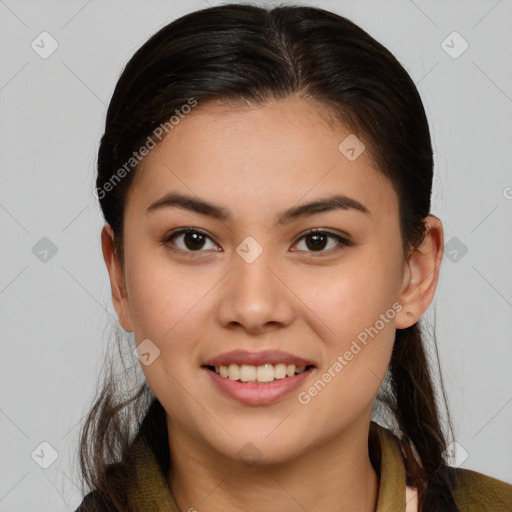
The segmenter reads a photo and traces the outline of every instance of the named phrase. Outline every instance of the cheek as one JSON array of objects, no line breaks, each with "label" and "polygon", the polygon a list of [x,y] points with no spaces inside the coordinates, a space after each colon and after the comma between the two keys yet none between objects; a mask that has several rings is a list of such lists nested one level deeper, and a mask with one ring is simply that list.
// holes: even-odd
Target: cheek
[{"label": "cheek", "polygon": [[395,335],[394,321],[397,303],[389,304],[389,296],[375,293],[369,296],[352,294],[350,300],[339,300],[339,307],[332,311],[331,317],[326,319],[334,333],[324,337],[326,358],[316,377],[307,388],[301,390],[298,401],[305,407],[308,417],[316,417],[315,423],[320,431],[335,433],[341,424],[348,423],[356,417],[369,411],[385,377],[390,361]]},{"label": "cheek", "polygon": [[148,339],[156,346],[157,357],[148,364],[140,364],[149,386],[167,410],[178,416],[189,410],[190,406],[188,394],[183,392],[184,387],[190,389],[190,368],[199,358],[199,342],[208,328],[202,323],[209,317],[205,309],[207,301],[201,301],[209,284],[203,277],[202,284],[194,281],[194,276],[182,267],[178,273],[175,267],[155,258],[151,259],[141,254],[132,254],[132,259],[127,264],[127,286],[130,299],[130,308],[136,345]]},{"label": "cheek", "polygon": [[396,312],[392,307],[399,295],[400,285],[400,266],[395,256],[385,257],[382,252],[366,250],[351,256],[336,269],[328,274],[320,272],[302,279],[303,285],[300,290],[301,297],[314,314],[310,316],[312,321],[317,317],[317,325],[321,321],[326,326],[322,330],[322,338],[330,340],[330,345],[341,350],[345,346],[346,342],[372,326],[387,312],[385,327],[379,322],[378,329],[385,331],[392,329]]},{"label": "cheek", "polygon": [[180,383],[189,379],[190,367],[200,360],[199,342],[209,330],[205,323],[210,316],[205,309],[208,305],[204,297],[206,292],[214,283],[212,276],[203,276],[200,281],[191,269],[170,265],[166,258],[155,257],[154,251],[131,252],[131,258],[126,260],[127,288],[135,340],[137,345],[148,338],[155,345],[158,356],[150,365],[141,365],[149,385],[158,396],[170,395],[179,402],[180,392]]},{"label": "cheek", "polygon": [[187,315],[201,299],[201,293],[204,289],[205,283],[200,284],[192,268],[171,264],[164,251],[155,251],[154,247],[133,246],[130,253],[127,249],[126,269],[127,291],[129,297],[130,309],[135,335],[137,341],[147,338],[164,341],[173,335],[180,323],[185,320]]},{"label": "cheek", "polygon": [[326,351],[326,356],[315,387],[306,391],[305,402],[310,398],[315,408],[330,407],[341,413],[360,409],[363,404],[370,404],[377,393],[388,367],[395,335],[395,316],[401,305],[397,302],[400,279],[400,259],[394,254],[387,255],[380,251],[361,251],[358,257],[330,275],[314,281],[308,289],[321,291],[305,295],[304,302],[312,307],[314,314],[309,314],[311,321],[321,329]]}]

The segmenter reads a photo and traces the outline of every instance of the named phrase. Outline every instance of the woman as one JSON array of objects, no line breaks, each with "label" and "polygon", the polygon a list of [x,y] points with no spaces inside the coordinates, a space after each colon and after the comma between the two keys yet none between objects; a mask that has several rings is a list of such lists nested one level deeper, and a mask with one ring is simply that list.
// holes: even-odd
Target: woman
[{"label": "woman", "polygon": [[104,259],[109,272],[113,302],[123,330],[132,332],[145,382],[131,393],[120,393],[114,376],[110,374],[83,428],[80,463],[90,491],[78,510],[255,511],[267,510],[448,511],[512,510],[512,486],[484,475],[447,466],[443,456],[447,446],[418,322],[434,297],[443,250],[443,227],[430,210],[433,164],[428,124],[418,92],[405,70],[385,48],[349,20],[318,8],[289,6],[270,9],[231,4],[191,13],[162,28],[136,52],[122,73],[110,104],[98,157],[97,194],[107,223],[101,234]]}]

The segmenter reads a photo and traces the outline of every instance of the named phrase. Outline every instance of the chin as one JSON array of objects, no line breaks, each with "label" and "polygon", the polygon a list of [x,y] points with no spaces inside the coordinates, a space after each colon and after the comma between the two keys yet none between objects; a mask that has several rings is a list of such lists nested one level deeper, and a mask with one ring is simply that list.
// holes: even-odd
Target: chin
[{"label": "chin", "polygon": [[209,443],[220,455],[249,467],[285,463],[294,459],[300,454],[304,453],[304,442],[303,437],[300,439],[292,439],[288,436],[278,436],[272,437],[273,434],[267,437],[267,434],[260,430],[258,435],[244,435],[240,433],[232,439],[224,439],[219,443],[213,441]]}]

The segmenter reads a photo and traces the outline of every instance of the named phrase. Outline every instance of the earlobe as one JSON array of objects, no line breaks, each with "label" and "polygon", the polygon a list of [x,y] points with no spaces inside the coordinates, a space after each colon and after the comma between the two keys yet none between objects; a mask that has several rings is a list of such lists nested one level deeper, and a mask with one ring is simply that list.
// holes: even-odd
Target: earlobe
[{"label": "earlobe", "polygon": [[404,270],[400,300],[403,309],[396,315],[396,328],[401,329],[409,327],[418,321],[428,308],[433,299],[437,285],[444,247],[442,222],[436,217],[431,215],[425,219],[426,234],[420,246],[412,250],[410,254]]},{"label": "earlobe", "polygon": [[131,332],[133,328],[130,315],[129,304],[124,277],[123,268],[115,249],[114,242],[114,234],[112,229],[108,224],[103,227],[101,234],[101,240],[103,256],[109,275],[113,304],[119,319],[120,324],[125,330]]}]

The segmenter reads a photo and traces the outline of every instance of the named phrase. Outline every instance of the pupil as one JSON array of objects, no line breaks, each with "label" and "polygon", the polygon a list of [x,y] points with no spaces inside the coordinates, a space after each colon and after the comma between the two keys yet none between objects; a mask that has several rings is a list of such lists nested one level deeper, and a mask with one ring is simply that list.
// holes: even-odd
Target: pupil
[{"label": "pupil", "polygon": [[309,249],[317,249],[325,247],[325,243],[326,237],[327,236],[320,234],[309,235],[308,240],[316,240],[312,243],[308,243],[307,241],[307,245]]},{"label": "pupil", "polygon": [[[185,246],[186,245],[188,249],[194,249],[201,248],[204,243],[204,236],[198,233],[186,233],[184,238],[185,242]],[[192,244],[187,243],[192,239]]]}]

